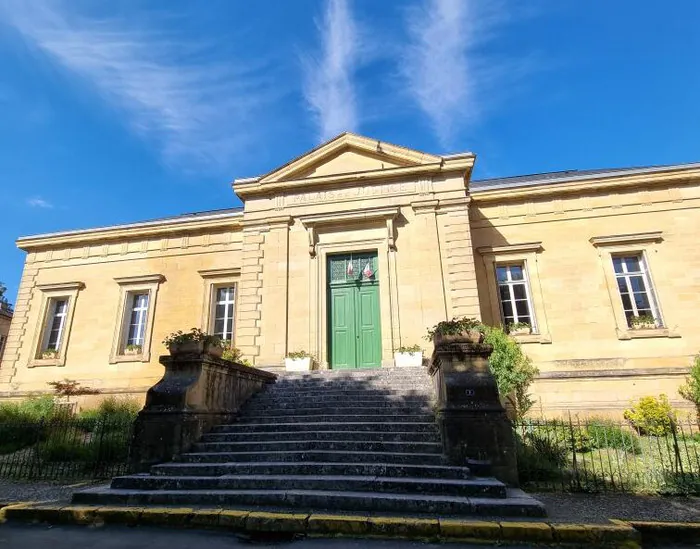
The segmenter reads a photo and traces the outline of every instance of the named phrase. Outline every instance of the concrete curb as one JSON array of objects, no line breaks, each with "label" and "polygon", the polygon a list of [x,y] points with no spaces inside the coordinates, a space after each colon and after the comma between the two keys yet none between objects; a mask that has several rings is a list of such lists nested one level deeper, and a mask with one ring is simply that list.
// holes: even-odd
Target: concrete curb
[{"label": "concrete curb", "polygon": [[629,524],[618,521],[614,524],[595,525],[505,521],[484,521],[442,517],[424,518],[308,513],[293,513],[222,509],[178,508],[170,507],[92,506],[87,505],[31,503],[16,503],[0,509],[0,522],[13,521],[87,525],[119,524],[134,525],[153,525],[184,528],[212,528],[243,532],[285,532],[320,537],[356,537],[393,538],[440,541],[460,541],[502,544],[520,542],[544,544],[602,545],[616,547],[637,548],[642,538],[639,531]]}]

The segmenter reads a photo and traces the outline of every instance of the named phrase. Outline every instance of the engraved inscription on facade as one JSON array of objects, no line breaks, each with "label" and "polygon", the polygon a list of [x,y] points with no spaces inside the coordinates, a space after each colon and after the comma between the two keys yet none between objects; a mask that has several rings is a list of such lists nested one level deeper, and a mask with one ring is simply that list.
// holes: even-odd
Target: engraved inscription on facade
[{"label": "engraved inscription on facade", "polygon": [[334,189],[325,191],[309,192],[297,194],[290,194],[285,197],[285,205],[289,206],[312,203],[327,202],[335,202],[339,201],[374,197],[395,194],[404,194],[416,192],[416,182],[401,182],[382,185],[371,185]]}]

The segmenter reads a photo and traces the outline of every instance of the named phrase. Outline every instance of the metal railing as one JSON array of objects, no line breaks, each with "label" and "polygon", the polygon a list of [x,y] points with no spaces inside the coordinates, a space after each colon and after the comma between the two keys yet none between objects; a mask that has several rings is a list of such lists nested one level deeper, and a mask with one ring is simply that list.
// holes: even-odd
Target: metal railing
[{"label": "metal railing", "polygon": [[570,418],[561,420],[527,419],[514,423],[518,455],[518,466],[521,482],[526,489],[541,490],[592,492],[610,491],[623,492],[647,492],[677,494],[700,494],[700,434],[697,423],[691,420],[669,421],[658,436],[634,430],[629,423],[602,419]]},{"label": "metal railing", "polygon": [[30,422],[12,421],[0,423],[0,478],[36,480],[100,479],[123,474],[127,471],[128,454],[132,433],[132,422],[130,418],[105,416],[79,417],[66,415]]}]

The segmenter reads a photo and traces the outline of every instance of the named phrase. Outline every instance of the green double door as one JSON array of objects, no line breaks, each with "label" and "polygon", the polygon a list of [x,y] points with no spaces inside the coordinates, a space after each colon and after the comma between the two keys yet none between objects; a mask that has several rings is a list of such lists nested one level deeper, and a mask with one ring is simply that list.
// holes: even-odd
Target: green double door
[{"label": "green double door", "polygon": [[330,367],[334,369],[373,368],[381,366],[381,344],[377,253],[354,254],[329,256],[328,262],[329,298],[328,322]]}]

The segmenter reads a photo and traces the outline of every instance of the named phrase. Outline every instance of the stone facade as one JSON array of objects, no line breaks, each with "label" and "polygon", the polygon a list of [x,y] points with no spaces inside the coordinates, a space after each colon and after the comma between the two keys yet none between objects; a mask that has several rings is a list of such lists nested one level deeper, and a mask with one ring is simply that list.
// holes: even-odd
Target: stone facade
[{"label": "stone facade", "polygon": [[[346,133],[262,177],[234,181],[233,187],[245,207],[115,227],[21,238],[17,245],[28,253],[0,374],[0,394],[7,398],[47,391],[46,382],[69,377],[108,393],[143,394],[163,373],[157,357],[165,350],[160,342],[169,332],[194,326],[213,331],[214,314],[212,300],[216,288],[236,285],[234,343],[257,367],[281,366],[286,353],[302,349],[314,354],[321,368],[329,367],[328,257],[357,252],[376,252],[381,366],[390,367],[398,346],[422,343],[428,357],[432,349],[423,339],[426,328],[449,317],[474,316],[495,324],[502,320],[494,265],[518,263],[526,267],[535,334],[517,336],[542,372],[534,390],[543,411],[554,415],[568,410],[618,413],[635,396],[664,392],[677,401],[676,389],[700,344],[692,319],[700,298],[700,253],[693,240],[700,229],[700,166],[692,165],[656,169],[626,170],[470,182],[474,154],[435,156]],[[652,330],[629,330],[612,268],[611,255],[628,252],[643,255],[656,296],[660,324]],[[136,293],[149,295],[143,344],[137,354],[126,354],[123,346],[130,300]],[[60,347],[56,356],[41,357],[53,306],[63,298],[68,302]]]}]

